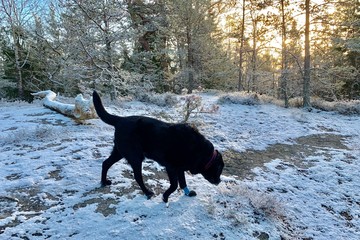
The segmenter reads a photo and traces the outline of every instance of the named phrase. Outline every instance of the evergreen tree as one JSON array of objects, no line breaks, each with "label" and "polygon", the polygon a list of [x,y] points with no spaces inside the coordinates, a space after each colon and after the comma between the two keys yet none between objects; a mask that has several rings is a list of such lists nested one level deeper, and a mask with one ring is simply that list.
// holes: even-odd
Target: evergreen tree
[{"label": "evergreen tree", "polygon": [[145,1],[137,0],[135,1],[127,0],[127,9],[130,15],[131,25],[135,32],[135,37],[133,40],[133,45],[132,54],[128,53],[131,51],[125,51],[125,61],[122,66],[125,70],[134,71],[144,75],[143,81],[153,86],[153,90],[160,92],[169,90],[169,73],[170,61],[168,51],[169,32],[168,27],[168,12],[165,1]]},{"label": "evergreen tree", "polygon": [[84,91],[89,88],[104,88],[111,96],[114,100],[121,87],[123,79],[119,73],[120,62],[121,44],[122,40],[127,39],[124,29],[127,24],[126,13],[121,2],[113,1],[97,1],[93,0],[84,2],[76,0],[68,0],[64,6],[65,9],[61,17],[63,25],[63,29],[65,29],[64,37],[65,59],[64,74],[63,78],[68,80],[65,88]]},{"label": "evergreen tree", "polygon": [[336,75],[342,76],[343,82],[341,89],[341,95],[348,99],[360,99],[360,14],[359,10],[360,4],[358,0],[347,0],[335,5],[335,14],[337,15],[338,23],[338,27],[335,32],[335,36],[333,42],[335,49],[340,55],[334,67],[338,70]]},{"label": "evergreen tree", "polygon": [[[26,83],[28,76],[24,73],[25,69],[29,68],[28,59],[29,55],[28,34],[27,27],[32,17],[32,11],[36,11],[36,1],[27,1],[21,0],[17,1],[13,0],[4,0],[0,2],[0,11],[3,22],[3,26],[4,32],[2,33],[8,34],[7,37],[3,38],[5,51],[7,53],[4,57],[6,62],[5,73],[8,79],[11,79],[17,83],[17,96],[22,99],[25,97]],[[15,71],[10,70],[12,67]]]},{"label": "evergreen tree", "polygon": [[217,28],[217,20],[219,16],[226,8],[228,3],[220,1],[215,2],[208,0],[194,0],[188,1],[172,0],[167,2],[170,13],[169,20],[171,33],[173,37],[173,44],[176,48],[176,58],[173,63],[179,69],[177,73],[174,77],[174,84],[180,87],[186,87],[190,92],[199,85],[209,88],[220,87],[225,87],[227,79],[224,76],[234,74],[233,66],[230,62],[222,45],[223,38]]}]

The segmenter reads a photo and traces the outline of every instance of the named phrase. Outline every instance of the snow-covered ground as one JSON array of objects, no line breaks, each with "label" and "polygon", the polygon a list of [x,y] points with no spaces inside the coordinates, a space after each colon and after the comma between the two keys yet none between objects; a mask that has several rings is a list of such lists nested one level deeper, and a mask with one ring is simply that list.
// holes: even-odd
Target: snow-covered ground
[{"label": "snow-covered ground", "polygon": [[[307,111],[300,109],[285,109],[271,105],[248,106],[235,104],[222,104],[217,113],[200,113],[190,119],[196,123],[199,129],[222,152],[238,152],[244,162],[249,153],[257,152],[260,164],[254,164],[251,177],[239,177],[242,169],[233,169],[223,176],[221,185],[213,186],[200,176],[187,176],[189,187],[198,193],[194,198],[185,197],[180,190],[170,196],[170,205],[167,209],[160,196],[168,186],[168,182],[160,167],[150,160],[146,160],[143,171],[146,181],[156,192],[156,196],[148,201],[132,178],[131,169],[123,159],[109,170],[109,178],[113,180],[113,186],[100,188],[100,174],[102,161],[108,157],[112,147],[113,128],[96,119],[79,124],[68,118],[43,107],[39,101],[32,104],[0,102],[0,239],[355,239],[360,239],[360,116],[344,116],[329,112]],[[109,111],[121,115],[146,115],[169,121],[178,121],[181,117],[177,108],[163,107],[132,101],[115,106],[107,104]],[[261,155],[280,144],[289,148],[296,145],[296,153]],[[203,94],[202,98],[205,105],[213,104],[218,96]],[[237,158],[225,159],[228,165]]]}]

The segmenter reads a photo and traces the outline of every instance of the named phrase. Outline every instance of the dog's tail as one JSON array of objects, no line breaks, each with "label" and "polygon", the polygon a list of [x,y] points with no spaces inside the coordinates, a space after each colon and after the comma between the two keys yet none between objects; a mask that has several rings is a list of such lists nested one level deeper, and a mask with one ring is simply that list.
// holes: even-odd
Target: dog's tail
[{"label": "dog's tail", "polygon": [[111,114],[106,111],[103,105],[100,97],[96,91],[94,91],[93,94],[93,103],[98,116],[104,122],[110,125],[114,126],[119,118],[120,117]]}]

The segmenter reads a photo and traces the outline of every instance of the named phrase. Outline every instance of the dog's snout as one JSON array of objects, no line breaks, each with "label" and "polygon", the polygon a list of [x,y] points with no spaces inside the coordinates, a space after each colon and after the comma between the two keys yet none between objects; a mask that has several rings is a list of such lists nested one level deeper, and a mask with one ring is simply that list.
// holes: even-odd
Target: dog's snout
[{"label": "dog's snout", "polygon": [[220,184],[221,180],[222,179],[215,180],[215,179],[210,182],[215,185],[216,185],[216,186]]}]

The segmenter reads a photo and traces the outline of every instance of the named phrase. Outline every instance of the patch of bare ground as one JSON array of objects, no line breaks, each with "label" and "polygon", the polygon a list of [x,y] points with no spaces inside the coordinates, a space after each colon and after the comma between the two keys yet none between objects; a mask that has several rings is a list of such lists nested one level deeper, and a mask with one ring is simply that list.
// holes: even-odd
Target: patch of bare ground
[{"label": "patch of bare ground", "polygon": [[300,168],[305,168],[310,167],[313,163],[305,160],[306,157],[311,156],[316,156],[320,154],[330,157],[332,155],[325,153],[331,149],[348,149],[344,142],[349,136],[338,135],[330,133],[320,134],[310,135],[294,139],[293,140],[293,144],[275,144],[270,146],[264,150],[252,150],[250,149],[243,152],[238,152],[230,150],[224,152],[225,166],[223,174],[228,175],[234,175],[241,179],[252,179],[255,175],[252,170],[257,167],[262,167],[266,163],[276,159],[280,159],[284,161],[288,164],[294,165]]},{"label": "patch of bare ground", "polygon": [[[24,218],[27,219],[40,215],[44,211],[50,208],[55,205],[50,205],[45,203],[43,199],[48,199],[58,202],[59,198],[48,193],[44,193],[37,187],[27,187],[25,188],[21,188],[15,189],[10,195],[12,196],[0,196],[0,219],[4,219],[8,217],[12,216],[17,212],[21,212],[21,214],[17,215],[13,220],[1,226],[0,227],[0,235],[7,227],[14,227],[18,225],[22,222]],[[42,192],[42,196],[38,195]]]},{"label": "patch of bare ground", "polygon": [[[251,178],[255,176],[252,170],[256,167],[263,167],[265,163],[278,159],[284,160],[288,164],[303,168],[309,167],[313,163],[305,161],[306,156],[315,156],[319,154],[326,155],[327,151],[335,149],[348,149],[344,143],[348,137],[329,133],[323,134],[311,135],[293,139],[293,144],[275,144],[268,147],[267,149],[259,151],[255,150],[248,150],[244,152],[237,152],[229,150],[224,152],[225,166],[223,175],[235,175],[240,179]],[[0,219],[6,218],[20,211],[26,218],[31,218],[54,206],[46,204],[38,197],[42,192],[40,188],[33,187],[29,188],[13,189],[9,196],[0,196]],[[96,211],[106,216],[116,214],[116,209],[110,206],[118,204],[121,195],[129,198],[133,198],[135,193],[141,192],[134,179],[130,187],[118,187],[116,180],[113,179],[113,187],[100,187],[100,184],[83,196],[87,199],[73,206],[74,211],[92,204],[97,204]],[[148,172],[155,173],[144,177],[145,183],[149,178],[157,184],[149,186],[156,194],[161,194],[164,190],[160,183],[160,179],[168,179],[165,171],[154,168],[150,166],[144,166],[144,170]],[[56,196],[45,193],[45,198],[51,199],[61,205],[61,198],[67,196],[75,194],[71,192],[64,192]],[[49,177],[57,181],[62,179],[61,168],[58,168],[49,173]],[[7,227],[13,227],[21,223],[16,216],[14,220],[0,227],[0,235]],[[21,174],[14,174],[7,177],[7,179],[15,181],[21,178]],[[133,175],[131,171],[126,171],[122,173],[124,178],[133,179]],[[117,197],[110,199],[103,198],[102,195],[110,193],[114,193]],[[259,239],[266,239],[263,233],[258,233],[256,237]],[[96,157],[100,157],[99,153],[95,153]],[[347,217],[346,213],[342,214]],[[329,158],[331,157],[329,152]]]},{"label": "patch of bare ground", "polygon": [[[120,200],[116,198],[114,199],[107,199],[99,198],[99,194],[103,194],[114,193],[118,197],[124,196],[130,199],[134,197],[134,193],[139,192],[141,193],[140,187],[137,184],[134,179],[132,171],[125,171],[121,174],[124,178],[133,180],[131,186],[126,188],[122,187],[116,187],[118,182],[113,181],[113,185],[115,189],[109,186],[101,187],[96,188],[89,192],[84,195],[87,196],[93,196],[93,198],[85,201],[74,206],[74,210],[84,207],[91,204],[96,203],[97,205],[96,212],[103,214],[105,217],[113,214],[117,214],[115,208],[112,208],[111,205],[116,205]],[[164,191],[159,181],[162,179],[168,179],[167,175],[165,170],[160,171],[156,169],[144,166],[144,170],[149,172],[153,172],[154,174],[150,176],[143,175],[143,177],[145,184],[149,180],[155,181],[159,184],[149,186],[149,188],[157,194],[162,194]]]}]

